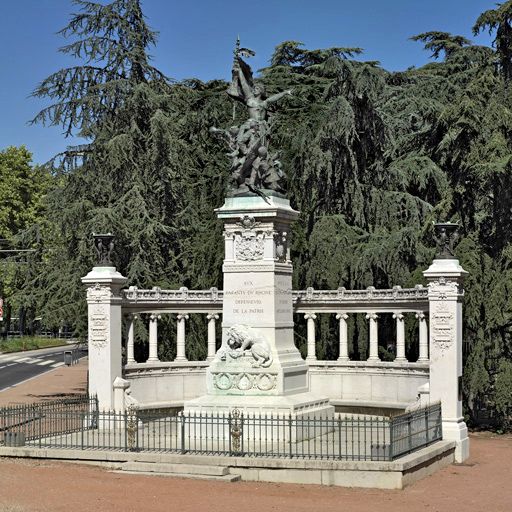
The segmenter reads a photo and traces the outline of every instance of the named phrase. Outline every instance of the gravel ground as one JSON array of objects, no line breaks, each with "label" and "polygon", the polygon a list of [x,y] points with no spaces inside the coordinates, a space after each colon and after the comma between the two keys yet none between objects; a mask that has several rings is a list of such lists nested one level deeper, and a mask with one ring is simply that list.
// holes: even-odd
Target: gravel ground
[{"label": "gravel ground", "polygon": [[111,472],[106,469],[87,465],[24,459],[0,458],[0,511],[16,512],[37,511],[150,511],[154,512],[176,510],[183,512],[193,511],[224,512],[280,511],[309,512],[351,511],[408,512],[425,511],[512,512],[512,487],[511,482],[512,436],[494,436],[488,433],[479,433],[471,436],[471,457],[465,464],[450,466],[416,483],[402,491],[369,490],[331,487],[242,482],[231,483],[190,480],[170,477],[125,475]]}]

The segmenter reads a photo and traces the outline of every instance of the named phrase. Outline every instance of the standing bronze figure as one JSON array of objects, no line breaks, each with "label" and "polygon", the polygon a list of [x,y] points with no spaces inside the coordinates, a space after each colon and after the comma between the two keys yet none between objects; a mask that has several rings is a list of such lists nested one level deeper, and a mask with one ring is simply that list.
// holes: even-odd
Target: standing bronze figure
[{"label": "standing bronze figure", "polygon": [[240,48],[240,42],[238,38],[234,54],[234,60],[232,72],[232,80],[227,90],[228,95],[233,99],[245,105],[249,113],[249,119],[239,127],[233,126],[228,131],[212,127],[209,131],[223,136],[226,140],[230,151],[227,155],[231,157],[231,168],[233,183],[233,194],[238,195],[250,192],[264,195],[264,191],[283,192],[281,183],[282,172],[277,153],[271,153],[268,146],[270,137],[269,105],[292,93],[289,90],[267,97],[263,84],[254,82],[251,67],[241,58],[254,56],[254,51],[244,48]]}]

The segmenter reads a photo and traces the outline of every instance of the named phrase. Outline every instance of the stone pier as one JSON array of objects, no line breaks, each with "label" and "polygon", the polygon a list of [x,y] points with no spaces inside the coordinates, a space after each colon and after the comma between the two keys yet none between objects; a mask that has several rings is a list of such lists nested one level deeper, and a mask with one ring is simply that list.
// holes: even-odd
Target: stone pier
[{"label": "stone pier", "polygon": [[113,386],[115,379],[122,375],[122,357],[121,328],[122,322],[120,289],[126,284],[127,279],[123,276],[112,266],[96,266],[81,280],[87,287],[87,295],[89,330],[88,343],[89,371],[89,395],[98,397],[99,410],[114,410],[114,393]]},{"label": "stone pier", "polygon": [[469,457],[469,445],[468,430],[463,418],[462,409],[462,320],[463,280],[467,273],[460,265],[458,259],[445,257],[434,260],[431,266],[423,273],[429,283],[430,327],[430,382],[429,389],[431,402],[440,401],[442,408],[442,421],[443,439],[456,442],[455,458],[457,462],[462,462]]}]

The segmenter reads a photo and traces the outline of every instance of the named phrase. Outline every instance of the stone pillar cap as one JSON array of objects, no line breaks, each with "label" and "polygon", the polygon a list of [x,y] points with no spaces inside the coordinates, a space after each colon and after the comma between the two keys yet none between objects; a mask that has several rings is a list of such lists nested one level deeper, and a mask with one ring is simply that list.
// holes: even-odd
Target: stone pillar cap
[{"label": "stone pillar cap", "polygon": [[463,269],[463,268],[460,264],[458,259],[434,259],[432,263],[428,269],[423,272],[423,275],[428,279],[433,279],[443,277],[463,278],[469,273]]},{"label": "stone pillar cap", "polygon": [[86,276],[81,279],[83,283],[87,284],[90,283],[104,283],[123,284],[127,282],[127,278],[117,271],[115,267],[94,267]]},{"label": "stone pillar cap", "polygon": [[126,389],[130,387],[131,383],[127,380],[117,376],[114,381],[113,384],[113,388],[116,389]]},{"label": "stone pillar cap", "polygon": [[268,203],[262,198],[258,196],[249,196],[245,197],[227,197],[223,206],[220,208],[214,209],[219,219],[229,219],[236,218],[248,214],[258,217],[268,218],[277,217],[281,219],[288,219],[292,221],[299,217],[299,213],[291,207],[288,199],[274,196],[268,196]]}]

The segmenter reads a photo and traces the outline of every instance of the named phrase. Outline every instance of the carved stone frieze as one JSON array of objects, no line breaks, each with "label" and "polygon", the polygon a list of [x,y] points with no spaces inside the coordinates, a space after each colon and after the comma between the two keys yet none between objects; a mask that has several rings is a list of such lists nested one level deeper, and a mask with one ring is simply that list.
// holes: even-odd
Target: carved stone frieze
[{"label": "carved stone frieze", "polygon": [[235,259],[245,261],[251,261],[260,260],[263,258],[264,250],[264,234],[262,233],[257,234],[253,232],[254,233],[243,233],[235,235]]},{"label": "carved stone frieze", "polygon": [[456,296],[461,293],[460,289],[461,285],[454,281],[447,281],[445,277],[441,277],[437,280],[433,280],[429,285],[430,296],[431,295],[442,300],[446,300],[450,296]]},{"label": "carved stone frieze", "polygon": [[95,285],[87,289],[87,302],[99,302],[108,301],[113,295],[111,288],[108,286],[103,286],[97,282]]},{"label": "carved stone frieze", "polygon": [[108,328],[109,320],[107,311],[102,306],[98,305],[93,307],[93,309],[90,315],[90,342],[93,347],[98,348],[102,348],[106,346],[108,339]]}]

